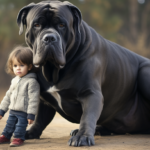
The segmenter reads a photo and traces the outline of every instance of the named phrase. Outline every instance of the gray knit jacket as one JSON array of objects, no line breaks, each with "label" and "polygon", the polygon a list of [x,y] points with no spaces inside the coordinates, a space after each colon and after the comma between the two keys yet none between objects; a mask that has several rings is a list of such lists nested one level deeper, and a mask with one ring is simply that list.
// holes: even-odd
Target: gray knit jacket
[{"label": "gray knit jacket", "polygon": [[1,113],[4,112],[6,113],[8,110],[8,109],[19,112],[23,112],[29,114],[36,115],[37,113],[38,106],[39,102],[40,92],[40,88],[39,84],[36,79],[36,74],[34,73],[29,73],[21,78],[17,76],[16,77],[12,79],[10,87],[2,101],[0,105],[0,115],[5,115]]}]

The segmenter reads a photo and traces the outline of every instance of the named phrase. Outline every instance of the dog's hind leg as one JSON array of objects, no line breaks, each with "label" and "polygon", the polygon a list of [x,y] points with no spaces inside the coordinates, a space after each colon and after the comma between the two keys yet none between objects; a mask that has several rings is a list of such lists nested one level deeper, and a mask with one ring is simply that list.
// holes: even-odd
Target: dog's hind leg
[{"label": "dog's hind leg", "polygon": [[95,135],[99,135],[103,136],[108,135],[112,135],[113,133],[109,130],[101,126],[97,126],[95,131]]},{"label": "dog's hind leg", "polygon": [[142,96],[142,97],[148,101],[149,101],[149,105],[150,103],[150,60],[149,63],[141,64],[142,67],[140,67],[137,78],[137,84],[138,82],[137,86],[138,90]]},{"label": "dog's hind leg", "polygon": [[78,133],[79,129],[74,129],[76,130],[72,130],[70,133],[71,136],[74,136]]},{"label": "dog's hind leg", "polygon": [[150,119],[149,121],[150,115],[150,61],[149,59],[146,63],[140,64],[142,65],[139,70],[137,78],[137,90],[139,94],[140,97],[138,97],[142,100],[141,103],[142,104],[144,105],[141,105],[142,111],[141,110],[142,114],[142,118],[141,116],[142,123],[142,127],[140,128],[140,132],[142,132],[142,134],[150,134],[150,126],[149,128]]}]

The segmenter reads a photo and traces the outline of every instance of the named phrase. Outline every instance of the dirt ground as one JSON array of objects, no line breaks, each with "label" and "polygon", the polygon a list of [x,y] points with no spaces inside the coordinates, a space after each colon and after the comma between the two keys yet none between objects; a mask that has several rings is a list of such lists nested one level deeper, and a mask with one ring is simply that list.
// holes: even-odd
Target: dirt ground
[{"label": "dirt ground", "polygon": [[[67,145],[67,141],[68,141],[70,137],[69,134],[72,129],[76,129],[80,126],[77,124],[73,124],[69,122],[64,119],[58,114],[57,113],[54,119],[50,125],[44,130],[42,135],[40,139],[30,140],[26,140],[24,145],[20,147],[9,147],[9,144],[1,144],[0,146],[0,150],[49,150],[81,150],[79,149],[86,150],[149,150],[150,148],[150,135],[133,135],[127,134],[129,135],[122,135],[102,136],[95,136],[95,146],[89,147],[71,147]],[[0,122],[0,133],[1,133],[6,123],[7,118],[8,116],[8,112]]]}]

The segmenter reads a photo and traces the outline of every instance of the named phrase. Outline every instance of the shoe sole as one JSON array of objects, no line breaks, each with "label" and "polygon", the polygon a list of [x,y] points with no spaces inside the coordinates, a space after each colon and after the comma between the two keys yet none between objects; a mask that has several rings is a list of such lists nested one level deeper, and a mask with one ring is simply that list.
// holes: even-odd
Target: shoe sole
[{"label": "shoe sole", "polygon": [[17,147],[22,145],[24,144],[16,145],[12,144],[12,145],[9,146],[12,147]]}]

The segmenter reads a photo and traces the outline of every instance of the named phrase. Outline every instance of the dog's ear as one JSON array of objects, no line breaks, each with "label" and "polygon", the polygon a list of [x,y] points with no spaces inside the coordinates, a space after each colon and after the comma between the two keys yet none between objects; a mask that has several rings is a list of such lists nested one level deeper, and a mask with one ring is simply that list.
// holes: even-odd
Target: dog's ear
[{"label": "dog's ear", "polygon": [[19,34],[20,36],[23,32],[24,25],[26,24],[26,17],[30,9],[34,7],[35,5],[35,3],[32,3],[22,8],[19,12],[17,18],[17,23],[19,27]]},{"label": "dog's ear", "polygon": [[74,5],[67,1],[62,2],[69,7],[72,13],[75,18],[75,25],[77,22],[78,31],[80,34],[80,26],[82,19],[81,11]]}]

